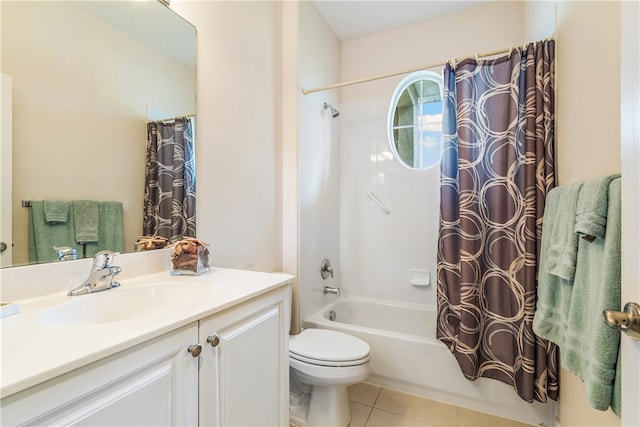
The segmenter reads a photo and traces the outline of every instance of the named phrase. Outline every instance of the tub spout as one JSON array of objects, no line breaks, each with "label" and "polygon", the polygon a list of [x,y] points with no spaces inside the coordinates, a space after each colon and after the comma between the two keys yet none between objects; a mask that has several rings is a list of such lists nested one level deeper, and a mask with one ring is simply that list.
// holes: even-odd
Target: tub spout
[{"label": "tub spout", "polygon": [[340,295],[340,288],[336,287],[331,287],[325,286],[324,289],[324,294],[327,294]]}]

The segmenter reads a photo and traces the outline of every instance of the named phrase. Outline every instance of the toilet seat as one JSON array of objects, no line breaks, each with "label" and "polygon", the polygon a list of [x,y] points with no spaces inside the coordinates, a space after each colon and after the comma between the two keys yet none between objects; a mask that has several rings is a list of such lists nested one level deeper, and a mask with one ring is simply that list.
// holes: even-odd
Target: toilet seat
[{"label": "toilet seat", "polygon": [[296,360],[314,365],[332,367],[339,367],[356,366],[366,363],[370,358],[370,348],[368,344],[362,340],[354,336],[344,333],[336,331],[324,329],[305,329],[298,335],[291,338],[289,346],[289,351],[290,357]]}]

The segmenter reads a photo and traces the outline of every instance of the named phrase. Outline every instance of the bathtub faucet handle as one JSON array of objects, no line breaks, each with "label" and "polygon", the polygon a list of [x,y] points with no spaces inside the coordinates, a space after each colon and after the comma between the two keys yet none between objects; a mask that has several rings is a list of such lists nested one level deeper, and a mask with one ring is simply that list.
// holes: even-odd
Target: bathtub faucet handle
[{"label": "bathtub faucet handle", "polygon": [[322,260],[321,264],[320,273],[321,271],[321,276],[323,279],[327,279],[330,275],[333,279],[334,275],[334,272],[329,259],[326,258]]}]

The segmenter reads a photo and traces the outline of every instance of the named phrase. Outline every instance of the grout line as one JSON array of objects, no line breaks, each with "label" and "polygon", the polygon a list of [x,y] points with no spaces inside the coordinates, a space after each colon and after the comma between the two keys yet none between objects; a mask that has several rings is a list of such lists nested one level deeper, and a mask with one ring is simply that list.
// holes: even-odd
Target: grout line
[{"label": "grout line", "polygon": [[373,408],[375,408],[383,388],[382,386],[377,386],[379,387],[378,390],[376,397],[373,403]]},{"label": "grout line", "polygon": [[371,417],[374,407],[370,407],[369,413],[368,414],[364,423],[364,427],[367,427],[369,421]]}]

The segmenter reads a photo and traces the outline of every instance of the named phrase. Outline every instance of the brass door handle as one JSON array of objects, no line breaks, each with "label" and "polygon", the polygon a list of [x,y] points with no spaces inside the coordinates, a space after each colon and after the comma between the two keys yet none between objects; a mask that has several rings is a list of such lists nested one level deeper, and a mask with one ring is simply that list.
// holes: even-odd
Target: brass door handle
[{"label": "brass door handle", "polygon": [[630,302],[625,305],[623,312],[611,310],[604,310],[603,315],[605,322],[610,328],[624,332],[632,339],[636,340],[640,340],[640,305],[636,303]]}]

